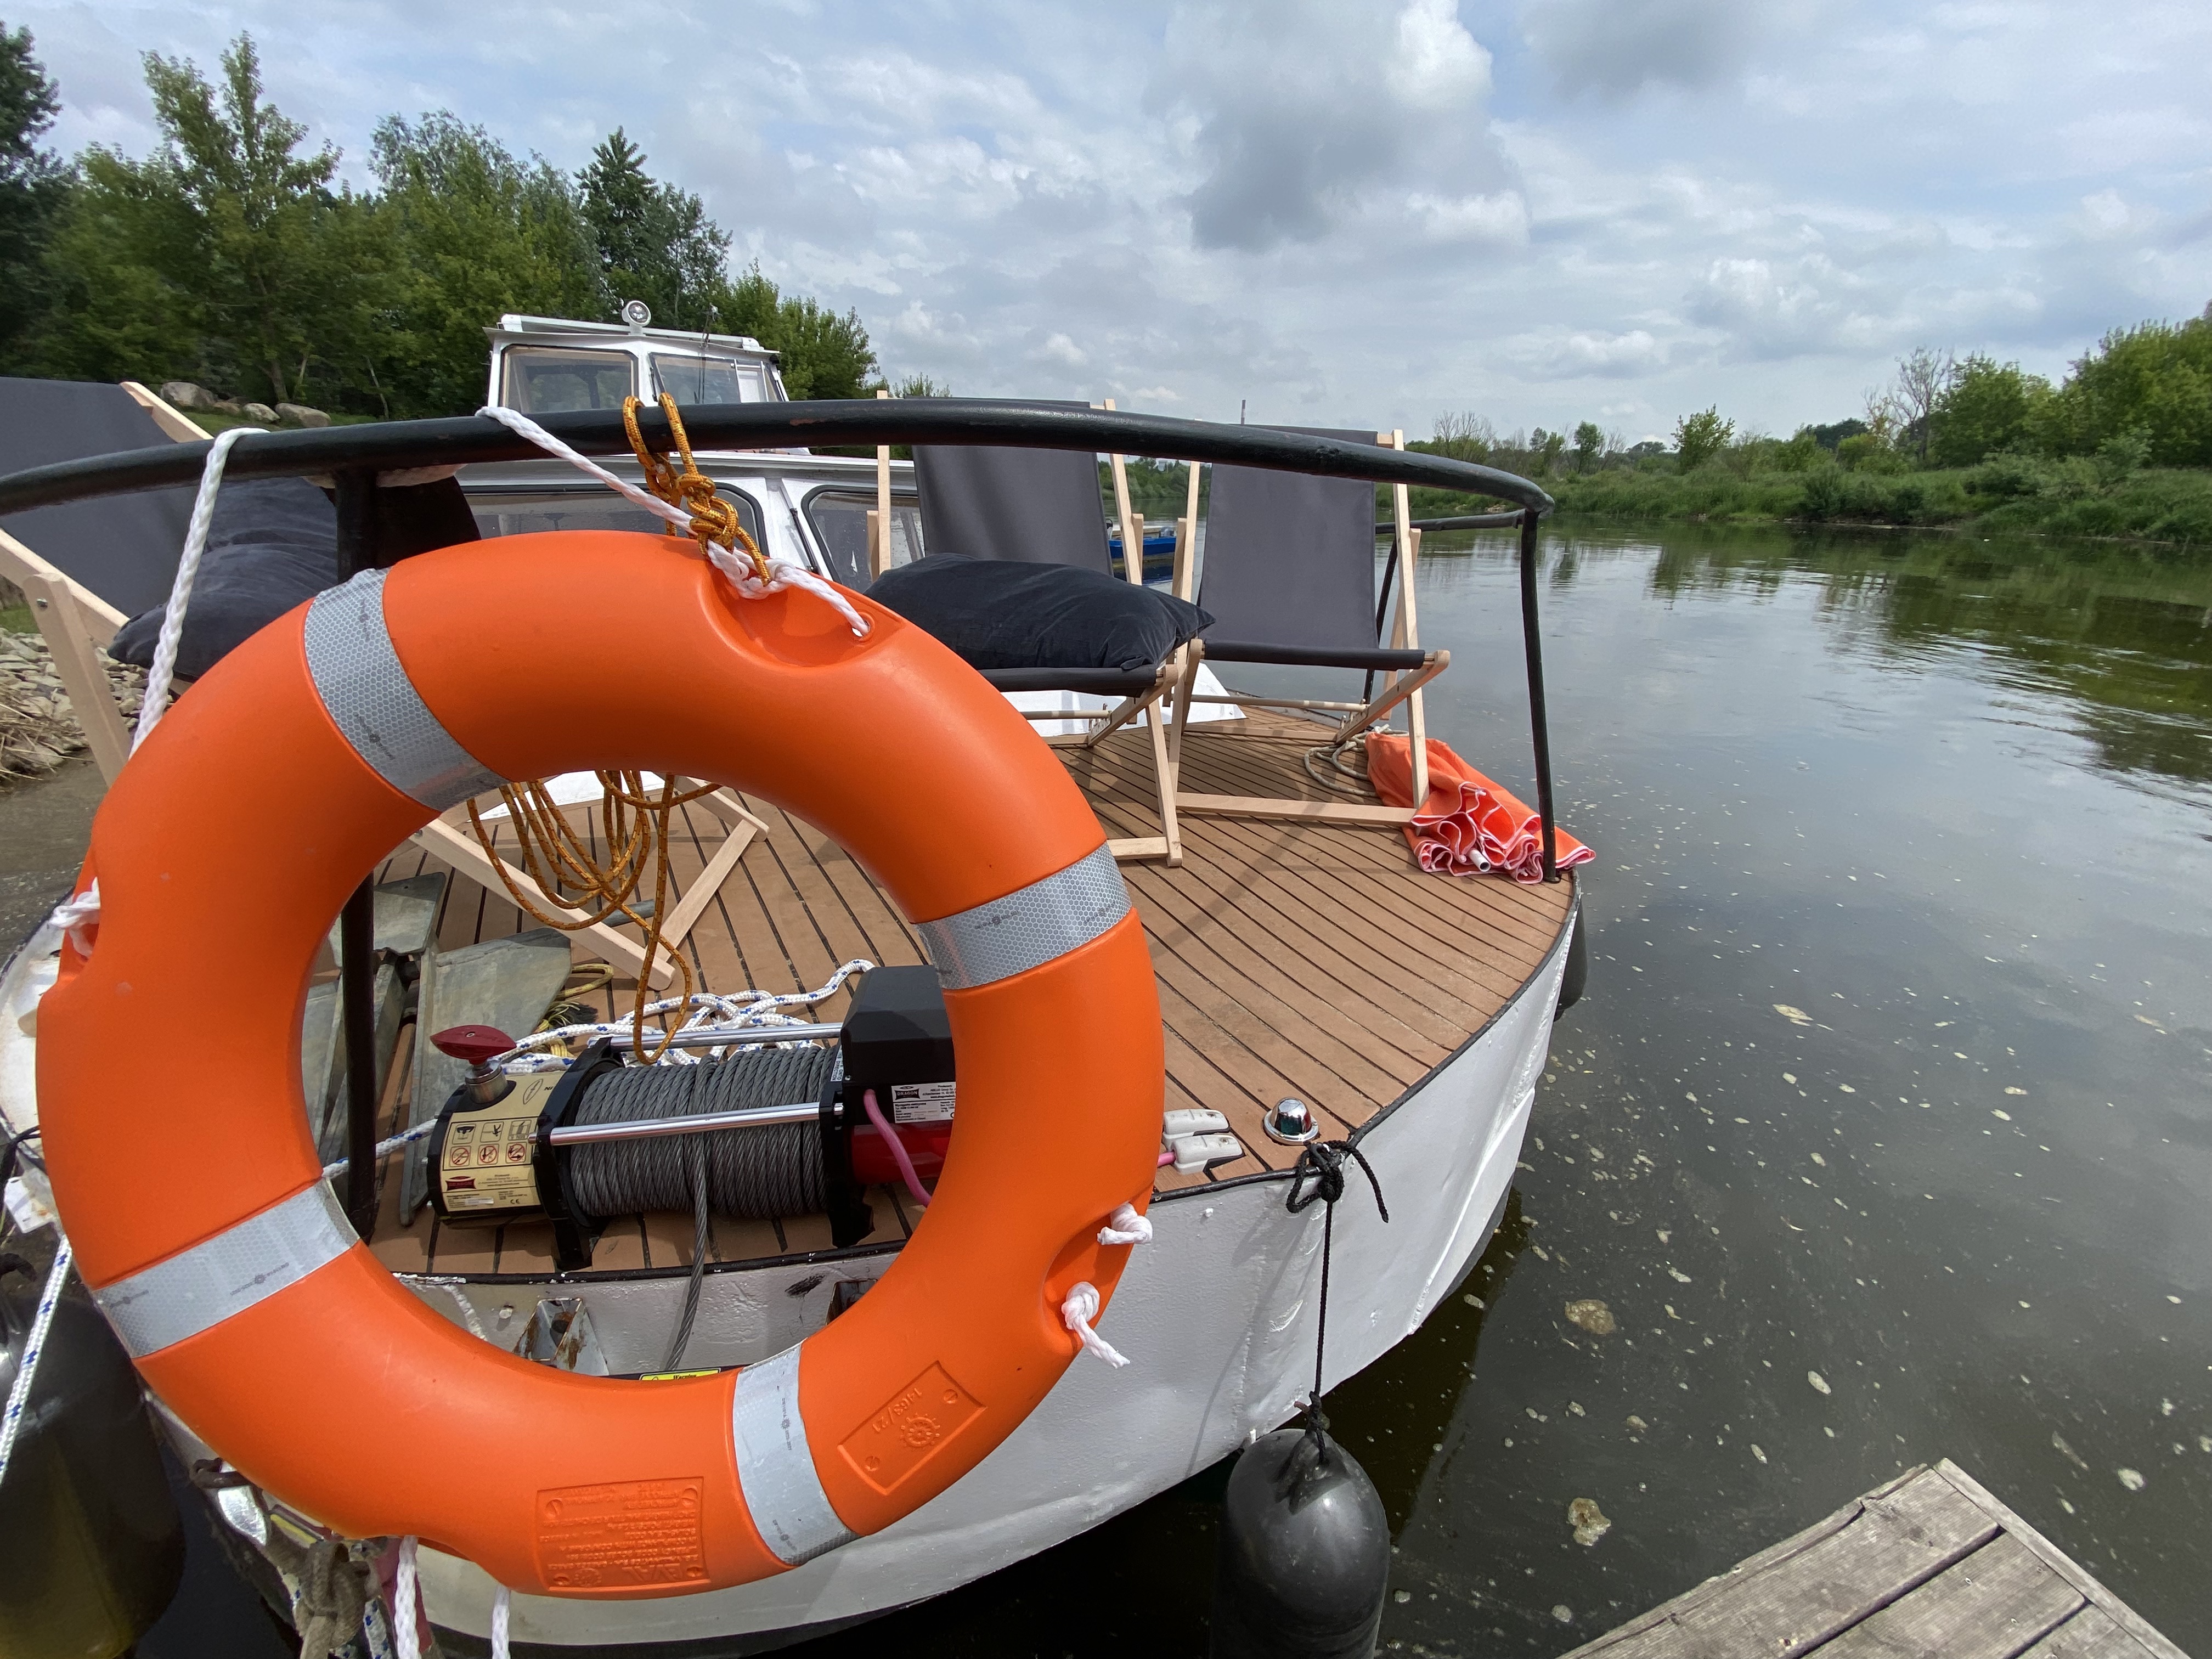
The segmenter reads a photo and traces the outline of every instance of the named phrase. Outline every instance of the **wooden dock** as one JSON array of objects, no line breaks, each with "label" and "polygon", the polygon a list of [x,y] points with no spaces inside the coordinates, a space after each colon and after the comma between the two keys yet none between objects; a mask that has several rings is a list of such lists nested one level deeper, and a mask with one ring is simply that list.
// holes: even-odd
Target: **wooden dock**
[{"label": "wooden dock", "polygon": [[1788,1659],[1816,1652],[1822,1659],[2186,1659],[2186,1655],[1948,1459],[1910,1471],[1812,1527],[1566,1656],[1572,1659]]}]

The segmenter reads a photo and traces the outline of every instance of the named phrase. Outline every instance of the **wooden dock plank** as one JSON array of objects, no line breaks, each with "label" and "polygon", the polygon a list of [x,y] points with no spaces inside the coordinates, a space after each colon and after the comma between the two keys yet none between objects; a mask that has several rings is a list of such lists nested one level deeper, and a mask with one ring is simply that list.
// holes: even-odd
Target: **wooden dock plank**
[{"label": "wooden dock plank", "polygon": [[1954,1463],[1911,1470],[1810,1528],[1567,1655],[1565,1659],[1728,1659],[1817,1654],[1820,1659],[2185,1659],[2179,1649]]},{"label": "wooden dock plank", "polygon": [[2138,1641],[2101,1607],[2085,1606],[2079,1613],[2026,1650],[2021,1659],[2143,1659],[2154,1650]]},{"label": "wooden dock plank", "polygon": [[1918,1659],[1933,1653],[1948,1659],[2011,1659],[2085,1605],[2085,1599],[2019,1540],[2001,1533],[1988,1544],[1838,1636],[1820,1650],[1826,1659]]}]

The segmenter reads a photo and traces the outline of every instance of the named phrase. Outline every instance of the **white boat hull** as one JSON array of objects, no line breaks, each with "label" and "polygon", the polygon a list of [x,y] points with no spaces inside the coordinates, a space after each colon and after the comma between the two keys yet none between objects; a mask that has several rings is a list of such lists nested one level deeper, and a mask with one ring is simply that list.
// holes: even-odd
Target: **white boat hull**
[{"label": "white boat hull", "polygon": [[[1152,1207],[1155,1239],[1134,1252],[1100,1330],[1134,1363],[1120,1371],[1079,1358],[1030,1419],[958,1485],[894,1525],[766,1582],[696,1595],[649,1601],[594,1601],[515,1595],[511,1629],[518,1642],[602,1646],[756,1638],[762,1647],[942,1594],[1066,1540],[1184,1480],[1292,1417],[1310,1383],[1322,1221],[1320,1206],[1288,1214],[1283,1179],[1259,1177],[1164,1194]],[[1358,1143],[1381,1181],[1392,1218],[1383,1224],[1363,1181],[1352,1176],[1335,1231],[1327,1373],[1331,1386],[1369,1365],[1419,1327],[1486,1246],[1511,1183],[1551,1030],[1570,935],[1565,930],[1540,971],[1487,1027],[1367,1127]],[[582,1296],[609,1366],[617,1372],[655,1368],[684,1289],[680,1273],[562,1281],[513,1275],[410,1282],[431,1307],[510,1345],[540,1296]],[[709,1273],[687,1364],[745,1364],[768,1357],[821,1327],[837,1279],[879,1277],[888,1258],[845,1259]],[[427,1608],[435,1625],[482,1638],[489,1634],[493,1582],[472,1564],[426,1548],[420,1553]],[[19,1127],[34,1119],[29,1049],[10,1022],[0,1038],[0,1108]],[[186,1460],[211,1455],[173,1416],[162,1412]],[[5,990],[31,965],[18,957]]]}]

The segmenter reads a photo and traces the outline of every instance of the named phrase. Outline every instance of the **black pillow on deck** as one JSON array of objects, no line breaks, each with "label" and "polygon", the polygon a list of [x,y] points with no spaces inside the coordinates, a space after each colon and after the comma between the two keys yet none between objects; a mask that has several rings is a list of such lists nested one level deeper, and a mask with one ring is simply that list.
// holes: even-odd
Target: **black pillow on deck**
[{"label": "black pillow on deck", "polygon": [[[300,478],[270,477],[226,482],[218,494],[210,532],[187,608],[176,671],[185,678],[200,678],[224,655],[268,623],[338,581],[335,509],[321,490]],[[129,620],[117,633],[108,648],[116,659],[150,669],[166,606],[157,605]]]},{"label": "black pillow on deck", "polygon": [[[227,481],[219,489],[209,539],[186,611],[176,671],[180,677],[196,679],[258,629],[339,580],[335,506],[324,490],[301,478],[272,477]],[[477,538],[477,526],[457,482],[444,480],[427,484],[381,489],[379,493],[379,536],[385,555],[394,559]],[[157,605],[132,618],[118,631],[107,648],[116,659],[150,669],[166,606]]]},{"label": "black pillow on deck", "polygon": [[1213,622],[1210,614],[1182,599],[1103,573],[1066,566],[966,558],[941,553],[885,572],[867,590],[869,597],[927,631],[976,669],[1063,668],[1149,670]]}]

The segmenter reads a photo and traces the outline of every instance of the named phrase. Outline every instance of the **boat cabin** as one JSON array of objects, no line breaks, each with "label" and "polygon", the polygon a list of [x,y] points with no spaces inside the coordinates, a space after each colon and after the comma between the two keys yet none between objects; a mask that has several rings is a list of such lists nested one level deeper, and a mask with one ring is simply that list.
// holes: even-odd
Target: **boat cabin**
[{"label": "boat cabin", "polygon": [[624,305],[625,322],[610,324],[507,313],[486,331],[492,346],[487,399],[533,415],[591,410],[619,410],[632,394],[651,401],[665,392],[684,406],[787,401],[775,353],[749,337],[650,327],[650,311],[639,301]]},{"label": "boat cabin", "polygon": [[[509,313],[485,331],[490,343],[487,399],[534,416],[586,410],[619,410],[629,395],[652,402],[665,392],[684,407],[788,401],[775,353],[749,337],[654,328],[641,301],[624,306],[624,323],[602,323]],[[871,580],[867,514],[888,507],[890,563],[904,563],[922,550],[920,506],[910,462],[852,455],[821,455],[801,447],[742,452],[698,450],[700,465],[737,506],[745,529],[772,558],[784,559],[858,588]],[[483,534],[501,535],[561,529],[659,529],[659,522],[562,463],[552,459],[468,467],[460,478]],[[616,456],[607,465],[626,478],[637,472],[634,461]]]}]

